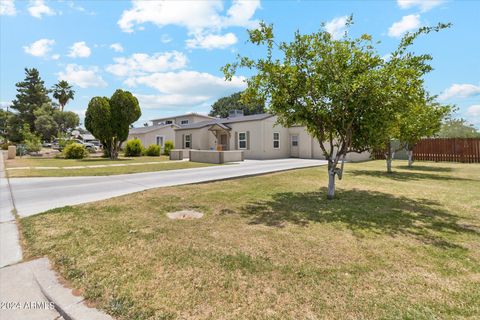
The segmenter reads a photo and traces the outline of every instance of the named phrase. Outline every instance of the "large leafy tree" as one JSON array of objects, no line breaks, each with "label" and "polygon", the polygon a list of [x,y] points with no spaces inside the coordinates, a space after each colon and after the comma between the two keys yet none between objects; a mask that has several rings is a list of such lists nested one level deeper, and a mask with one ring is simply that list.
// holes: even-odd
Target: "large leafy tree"
[{"label": "large leafy tree", "polygon": [[85,122],[86,128],[103,144],[106,155],[112,159],[117,159],[122,144],[128,137],[129,128],[132,123],[138,120],[141,115],[141,110],[139,106],[137,98],[133,96],[130,92],[117,89],[110,99],[103,97],[95,97],[90,100],[86,113]]},{"label": "large leafy tree", "polygon": [[265,113],[265,102],[260,99],[251,99],[248,101],[243,101],[241,96],[242,92],[238,92],[229,96],[220,98],[212,105],[211,110],[209,114],[211,116],[217,116],[223,118],[228,117],[230,110],[242,110],[245,116],[246,115]]},{"label": "large leafy tree", "polygon": [[74,96],[75,92],[72,88],[72,87],[68,82],[64,80],[60,80],[59,82],[52,87],[53,97],[58,100],[58,102],[60,106],[60,110],[63,111],[65,106],[69,101],[74,99]]},{"label": "large leafy tree", "polygon": [[11,108],[17,112],[18,120],[23,124],[28,124],[31,131],[36,127],[34,126],[35,118],[34,112],[45,104],[52,103],[48,95],[49,91],[45,86],[43,81],[40,77],[38,70],[34,68],[31,69],[25,68],[26,77],[25,77],[24,81],[16,83],[17,91],[16,99],[12,101],[12,105]]},{"label": "large leafy tree", "polygon": [[[403,85],[409,82],[409,73],[423,67],[422,58],[417,58],[417,65],[406,60],[411,56],[398,54],[395,62],[387,64],[375,48],[371,36],[365,34],[353,40],[346,35],[341,39],[336,41],[328,32],[322,31],[304,36],[297,31],[291,43],[275,41],[272,25],[261,23],[259,29],[249,30],[250,42],[256,45],[266,47],[266,54],[264,58],[254,59],[244,56],[234,63],[226,65],[223,70],[227,80],[231,79],[238,69],[243,67],[255,70],[256,74],[247,80],[248,86],[244,95],[246,101],[250,97],[258,97],[269,102],[269,110],[277,115],[280,123],[286,126],[303,125],[313,137],[317,139],[328,164],[328,174],[329,180],[327,198],[332,199],[334,195],[336,174],[341,180],[343,173],[343,165],[346,155],[351,152],[360,152],[368,150],[383,138],[378,128],[389,126],[395,116],[394,110],[399,98],[408,93]],[[413,41],[414,37],[404,37],[398,49],[404,51]],[[351,17],[346,25],[351,25]],[[428,32],[432,29],[426,29],[421,32]]]},{"label": "large leafy tree", "polygon": [[436,136],[442,138],[480,138],[480,131],[471,124],[464,119],[450,119],[444,122],[441,126],[440,130]]},{"label": "large leafy tree", "polygon": [[34,111],[35,119],[35,132],[39,135],[42,140],[51,140],[51,138],[57,135],[58,131],[58,126],[53,117],[54,110],[51,104],[45,104],[40,108]]}]

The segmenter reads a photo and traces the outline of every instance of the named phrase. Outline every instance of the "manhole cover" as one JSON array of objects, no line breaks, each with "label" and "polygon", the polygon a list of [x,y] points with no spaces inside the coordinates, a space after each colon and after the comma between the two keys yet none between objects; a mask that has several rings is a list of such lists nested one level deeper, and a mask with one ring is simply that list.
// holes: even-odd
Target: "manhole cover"
[{"label": "manhole cover", "polygon": [[203,217],[203,213],[197,211],[189,210],[183,210],[181,211],[171,212],[167,213],[167,217],[171,219],[196,219],[201,218]]}]

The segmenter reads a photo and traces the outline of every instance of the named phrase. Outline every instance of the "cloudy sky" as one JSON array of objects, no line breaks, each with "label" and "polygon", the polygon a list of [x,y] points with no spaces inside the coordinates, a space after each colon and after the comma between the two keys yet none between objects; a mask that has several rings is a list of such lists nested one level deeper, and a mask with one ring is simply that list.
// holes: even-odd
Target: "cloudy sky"
[{"label": "cloudy sky", "polygon": [[439,22],[453,22],[451,29],[419,39],[414,48],[415,53],[432,53],[434,70],[425,80],[431,93],[437,95],[442,102],[456,104],[459,108],[457,115],[465,118],[480,128],[480,43],[478,36],[480,28],[480,1],[418,0],[376,1],[178,1],[48,1],[38,0],[26,1],[0,0],[0,102],[3,108],[16,96],[15,83],[24,79],[24,67],[37,67],[47,85],[51,86],[61,78],[75,85],[76,98],[66,108],[83,115],[90,99],[94,96],[109,96],[118,88],[129,90],[139,98],[143,113],[139,123],[161,116],[191,112],[208,113],[210,106],[216,99],[244,88],[244,80],[249,74],[240,74],[230,82],[225,82],[220,69],[224,64],[234,61],[237,54],[255,55],[259,52],[246,42],[248,28],[255,27],[260,19],[274,24],[276,36],[282,40],[289,40],[297,29],[304,34],[320,30],[324,21],[326,30],[338,37],[342,35],[346,16],[353,14],[355,22],[349,32],[353,37],[368,32],[380,41],[380,53],[387,57],[404,33],[425,25],[433,25]]}]

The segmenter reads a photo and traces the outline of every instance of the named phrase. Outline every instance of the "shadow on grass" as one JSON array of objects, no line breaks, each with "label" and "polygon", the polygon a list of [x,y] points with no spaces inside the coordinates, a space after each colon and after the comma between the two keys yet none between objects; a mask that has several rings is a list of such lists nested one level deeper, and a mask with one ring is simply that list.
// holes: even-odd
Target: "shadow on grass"
[{"label": "shadow on grass", "polygon": [[347,172],[352,175],[361,175],[379,178],[386,178],[399,181],[422,180],[429,180],[452,181],[472,181],[472,179],[462,178],[445,175],[430,174],[426,173],[414,172],[402,172],[394,171],[391,173],[387,173],[386,171],[366,170],[351,170]]},{"label": "shadow on grass", "polygon": [[416,171],[433,172],[452,172],[454,169],[450,167],[445,167],[427,166],[423,165],[414,163],[412,167],[410,167],[407,165],[395,166],[395,168],[406,170]]},{"label": "shadow on grass", "polygon": [[282,227],[287,223],[305,226],[311,223],[343,223],[353,231],[368,231],[376,234],[401,235],[411,236],[425,243],[440,247],[459,247],[447,241],[442,235],[454,233],[458,234],[465,233],[480,234],[476,229],[458,224],[458,217],[442,209],[439,203],[424,199],[420,200],[414,200],[403,197],[395,197],[389,194],[371,191],[357,190],[337,190],[335,201],[326,199],[326,187],[317,192],[298,193],[290,192],[275,194],[271,200],[262,201],[251,203],[243,208],[241,213],[250,219],[249,224],[262,224],[275,227]]}]

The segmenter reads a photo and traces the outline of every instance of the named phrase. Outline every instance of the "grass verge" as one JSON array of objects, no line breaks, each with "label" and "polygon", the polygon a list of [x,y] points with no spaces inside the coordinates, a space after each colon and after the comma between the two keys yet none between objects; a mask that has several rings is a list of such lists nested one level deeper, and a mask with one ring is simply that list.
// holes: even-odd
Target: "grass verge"
[{"label": "grass verge", "polygon": [[[347,164],[344,179],[337,184],[336,200],[325,200],[326,167],[304,169],[255,177],[195,185],[156,189],[86,205],[57,209],[21,220],[26,256],[32,257],[47,255],[60,273],[93,304],[120,319],[222,318],[227,319],[317,318],[336,319],[398,319],[475,318],[480,311],[480,164],[416,163],[412,170],[397,163],[394,174],[386,174],[384,161],[374,161],[358,164]],[[207,214],[199,220],[169,220],[164,213],[183,209],[199,210]]]}]

